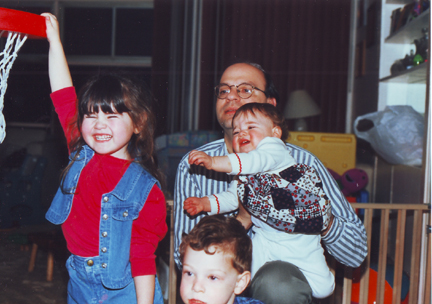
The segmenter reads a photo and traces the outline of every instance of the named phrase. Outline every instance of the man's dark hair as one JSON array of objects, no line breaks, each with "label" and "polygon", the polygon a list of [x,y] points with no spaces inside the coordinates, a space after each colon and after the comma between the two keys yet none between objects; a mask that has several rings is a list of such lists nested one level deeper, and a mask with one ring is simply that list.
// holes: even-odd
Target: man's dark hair
[{"label": "man's dark hair", "polygon": [[[198,251],[204,250],[206,254],[212,255],[219,251],[232,256],[232,265],[240,274],[251,269],[252,253],[252,243],[241,223],[232,217],[227,217],[223,215],[214,215],[203,217],[195,227],[187,234],[183,234],[182,241],[179,248],[180,255],[180,259],[183,263],[184,256],[188,246],[193,250]],[[214,251],[211,247],[215,247]]]},{"label": "man's dark hair", "polygon": [[260,70],[264,75],[266,83],[265,93],[267,98],[275,98],[277,103],[278,105],[280,97],[272,78],[270,74],[263,69],[262,66],[256,63],[248,62],[243,62],[250,65]]}]

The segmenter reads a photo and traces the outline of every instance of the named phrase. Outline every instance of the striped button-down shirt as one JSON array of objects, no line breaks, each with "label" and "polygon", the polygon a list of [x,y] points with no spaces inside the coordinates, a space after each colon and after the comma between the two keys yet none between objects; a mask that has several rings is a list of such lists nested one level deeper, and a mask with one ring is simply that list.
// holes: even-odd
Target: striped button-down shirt
[{"label": "striped button-down shirt", "polygon": [[[351,267],[358,267],[363,261],[367,254],[366,232],[363,224],[357,216],[354,211],[341,192],[337,184],[322,163],[311,153],[297,146],[287,143],[287,148],[297,163],[305,164],[314,168],[322,180],[324,190],[331,202],[334,219],[331,228],[322,239],[323,244],[331,255],[340,262]],[[177,170],[174,193],[175,239],[175,251],[174,255],[177,266],[181,266],[178,250],[183,233],[188,233],[204,215],[191,218],[183,211],[183,201],[189,197],[202,197],[226,191],[233,177],[225,173],[208,170],[200,166],[189,166],[188,161],[188,153],[181,160]],[[229,154],[223,138],[205,145],[197,149],[205,152],[211,156],[223,156]]]}]

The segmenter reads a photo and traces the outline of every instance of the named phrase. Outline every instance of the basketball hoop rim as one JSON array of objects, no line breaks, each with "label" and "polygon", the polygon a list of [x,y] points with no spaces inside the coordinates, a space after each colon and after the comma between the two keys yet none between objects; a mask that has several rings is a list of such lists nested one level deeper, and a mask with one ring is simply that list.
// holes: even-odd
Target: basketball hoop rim
[{"label": "basketball hoop rim", "polygon": [[28,34],[28,38],[46,38],[46,28],[45,19],[43,16],[27,12],[12,9],[4,8],[0,7],[0,31],[13,32]]}]

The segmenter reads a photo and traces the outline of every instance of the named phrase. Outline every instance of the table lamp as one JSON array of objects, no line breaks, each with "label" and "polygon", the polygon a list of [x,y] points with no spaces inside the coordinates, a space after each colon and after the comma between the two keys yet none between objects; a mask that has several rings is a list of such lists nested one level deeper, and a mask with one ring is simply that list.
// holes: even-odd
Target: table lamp
[{"label": "table lamp", "polygon": [[287,119],[296,119],[294,129],[294,131],[307,131],[307,124],[304,118],[312,116],[319,115],[321,111],[317,104],[314,101],[307,91],[303,90],[297,90],[290,93],[287,103],[284,110],[284,117]]}]

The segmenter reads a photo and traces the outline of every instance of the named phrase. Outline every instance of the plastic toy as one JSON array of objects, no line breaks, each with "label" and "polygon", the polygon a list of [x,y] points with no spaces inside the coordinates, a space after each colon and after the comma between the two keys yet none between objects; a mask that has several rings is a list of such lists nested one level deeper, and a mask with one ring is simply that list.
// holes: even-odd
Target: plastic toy
[{"label": "plastic toy", "polygon": [[[383,304],[392,304],[393,291],[394,269],[392,265],[387,265],[385,279],[384,300]],[[377,265],[372,263],[369,272],[369,286],[368,299],[367,303],[372,304],[376,303],[377,279],[378,281]],[[360,268],[356,268],[353,273],[351,304],[358,304],[360,296],[360,281],[361,273]],[[410,282],[408,276],[403,272],[402,281],[401,297],[400,304],[408,304],[409,298],[409,288]]]},{"label": "plastic toy", "polygon": [[357,193],[366,187],[368,180],[368,175],[364,170],[355,168],[354,169],[350,169],[345,172],[341,175],[337,173],[330,169],[328,169],[333,178],[337,181],[342,192],[345,196],[349,196]]}]

